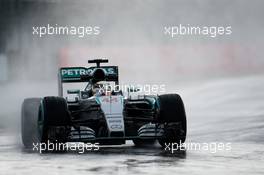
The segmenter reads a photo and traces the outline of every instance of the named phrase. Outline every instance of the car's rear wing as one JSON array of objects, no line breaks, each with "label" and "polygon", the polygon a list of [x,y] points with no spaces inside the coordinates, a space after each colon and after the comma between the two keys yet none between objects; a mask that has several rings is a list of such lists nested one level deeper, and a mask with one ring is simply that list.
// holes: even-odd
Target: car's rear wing
[{"label": "car's rear wing", "polygon": [[71,83],[86,82],[90,82],[90,80],[92,80],[96,78],[95,75],[96,73],[94,72],[104,73],[102,81],[114,81],[117,85],[118,83],[118,67],[116,66],[101,66],[99,67],[91,67],[87,68],[83,67],[63,67],[59,69],[58,81],[59,85],[59,95],[62,96],[62,84],[65,83]]}]

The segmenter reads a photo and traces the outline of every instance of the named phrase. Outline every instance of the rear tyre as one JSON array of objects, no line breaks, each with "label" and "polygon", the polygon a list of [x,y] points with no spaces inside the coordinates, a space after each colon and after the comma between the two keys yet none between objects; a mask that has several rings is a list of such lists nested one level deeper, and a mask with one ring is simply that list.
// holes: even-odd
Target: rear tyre
[{"label": "rear tyre", "polygon": [[22,142],[25,148],[33,148],[33,143],[35,144],[39,142],[38,135],[38,126],[37,128],[38,114],[39,107],[41,100],[41,98],[28,98],[24,100],[22,104],[21,117],[21,130]]},{"label": "rear tyre", "polygon": [[48,141],[51,143],[65,143],[67,140],[67,136],[70,129],[71,121],[70,115],[68,111],[67,104],[65,99],[61,97],[44,97],[40,105],[39,112],[38,124],[39,134],[40,141],[43,143],[47,143]]},{"label": "rear tyre", "polygon": [[186,118],[185,110],[183,102],[181,98],[178,94],[165,94],[158,97],[159,103],[160,113],[158,116],[158,120],[159,122],[164,124],[164,137],[158,140],[161,146],[163,147],[167,146],[164,144],[173,143],[184,143],[186,138],[187,129]]}]

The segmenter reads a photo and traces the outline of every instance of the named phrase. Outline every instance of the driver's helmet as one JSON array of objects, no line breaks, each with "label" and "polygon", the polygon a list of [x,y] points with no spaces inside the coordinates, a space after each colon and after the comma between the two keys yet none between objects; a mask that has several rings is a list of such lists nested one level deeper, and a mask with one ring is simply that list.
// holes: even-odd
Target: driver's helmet
[{"label": "driver's helmet", "polygon": [[96,83],[93,85],[92,91],[94,96],[101,96],[105,94],[104,88],[103,88],[102,84]]}]

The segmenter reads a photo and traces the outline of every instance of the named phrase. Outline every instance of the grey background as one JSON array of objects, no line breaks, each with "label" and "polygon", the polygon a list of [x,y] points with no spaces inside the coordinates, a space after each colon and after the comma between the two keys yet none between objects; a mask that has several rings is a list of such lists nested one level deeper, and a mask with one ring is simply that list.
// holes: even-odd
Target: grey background
[{"label": "grey background", "polygon": [[[264,63],[263,52],[264,2],[260,0],[236,0],[230,1],[226,0],[158,1],[142,0],[130,1],[126,0],[102,1],[38,0],[12,0],[8,1],[0,0],[0,154],[0,174],[71,174],[75,173],[82,174],[173,174],[177,173],[188,174],[263,174],[264,112],[264,81],[263,77]],[[20,110],[23,99],[29,97],[40,97],[50,95],[57,95],[57,72],[59,67],[67,61],[74,62],[79,65],[86,65],[86,58],[108,57],[111,64],[119,66],[121,83],[140,83],[165,84],[168,93],[180,93],[184,101],[188,123],[188,129],[187,142],[215,142],[232,143],[232,151],[213,154],[203,150],[201,151],[188,150],[174,154],[166,153],[157,144],[151,148],[136,149],[130,141],[125,147],[113,147],[103,148],[98,153],[88,152],[81,155],[73,151],[62,154],[37,154],[25,151],[21,145],[20,132]],[[71,36],[46,36],[42,38],[32,35],[32,27],[48,24],[74,26],[96,25],[101,27],[101,35],[82,38]],[[171,26],[180,24],[189,24],[195,26],[232,26],[232,35],[213,38],[202,36],[181,36],[172,39],[164,35],[163,26]]]}]

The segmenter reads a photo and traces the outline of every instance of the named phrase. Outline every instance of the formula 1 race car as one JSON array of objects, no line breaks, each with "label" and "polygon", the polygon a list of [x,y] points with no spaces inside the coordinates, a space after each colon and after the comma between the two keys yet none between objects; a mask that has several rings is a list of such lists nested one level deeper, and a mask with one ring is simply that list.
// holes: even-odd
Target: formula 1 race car
[{"label": "formula 1 race car", "polygon": [[[179,94],[150,95],[138,95],[137,97],[125,96],[123,91],[115,89],[108,90],[100,83],[102,82],[107,84],[111,83],[115,85],[119,84],[118,70],[118,66],[102,66],[99,64],[109,62],[105,59],[98,59],[94,60],[89,60],[88,63],[96,63],[96,66],[87,68],[83,67],[64,67],[59,69],[59,96],[49,96],[42,98],[29,98],[25,99],[22,105],[22,139],[23,143],[26,148],[31,148],[34,142],[40,143],[53,142],[60,143],[73,142],[98,143],[101,145],[116,145],[125,144],[125,140],[132,140],[136,146],[143,146],[155,143],[156,139],[163,148],[166,143],[184,143],[186,136],[186,116],[183,102]],[[65,85],[70,84],[78,85],[83,82],[85,85],[83,89],[67,89]]]}]

